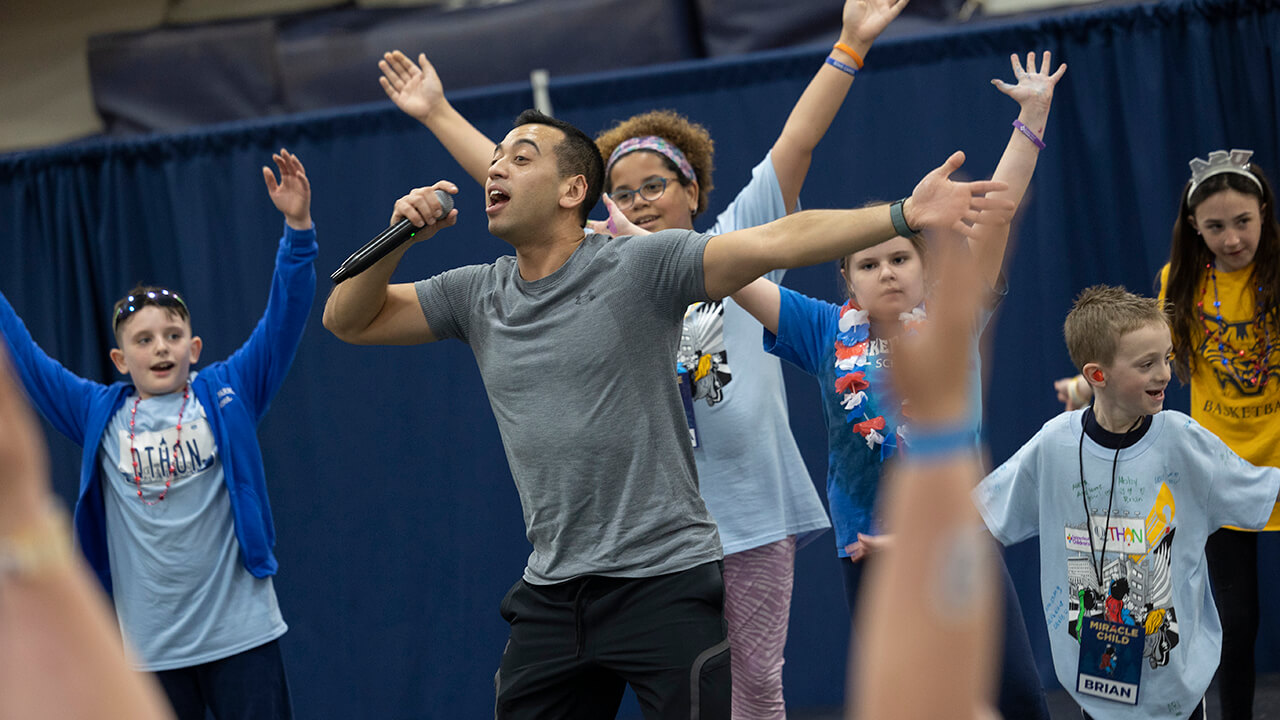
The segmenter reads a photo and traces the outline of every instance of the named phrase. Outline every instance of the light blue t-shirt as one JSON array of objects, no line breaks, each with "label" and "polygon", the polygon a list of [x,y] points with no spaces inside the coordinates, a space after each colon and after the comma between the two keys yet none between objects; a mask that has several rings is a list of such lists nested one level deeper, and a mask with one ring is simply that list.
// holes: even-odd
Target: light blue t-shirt
[{"label": "light blue t-shirt", "polygon": [[[838,556],[849,557],[848,546],[857,541],[858,533],[877,534],[884,531],[874,514],[882,469],[882,448],[869,446],[863,436],[854,431],[848,419],[849,412],[841,406],[842,394],[836,392],[835,345],[841,305],[809,297],[781,286],[777,335],[764,328],[763,349],[795,365],[818,381],[828,444],[827,492]],[[868,344],[865,376],[871,384],[864,412],[866,418],[884,416],[889,425],[897,427],[899,402],[892,401],[889,375],[892,359],[893,342],[872,338]],[[981,392],[974,391],[970,417],[976,445],[981,422]],[[980,361],[976,341],[969,362],[971,387],[981,388]],[[974,334],[981,334],[992,314],[988,306],[980,313]],[[999,299],[1001,290],[992,297],[992,306]]]},{"label": "light blue t-shirt", "polygon": [[[1221,658],[1221,626],[1210,590],[1204,546],[1209,535],[1223,525],[1261,529],[1280,493],[1280,468],[1252,466],[1188,416],[1172,410],[1154,414],[1150,428],[1136,444],[1119,451],[1114,496],[1111,492],[1111,473],[1116,451],[1083,436],[1083,469],[1080,461],[1083,410],[1061,414],[1050,421],[1024,446],[979,484],[973,495],[989,529],[1005,546],[1040,536],[1041,596],[1057,678],[1079,704],[1095,718],[1187,718],[1204,695]],[[1129,589],[1113,614],[1143,625],[1146,634],[1137,706],[1124,705],[1078,692],[1077,681],[1080,650],[1074,633],[1083,606],[1086,618],[1106,613],[1105,594],[1096,579],[1100,562],[1105,587],[1123,577]],[[1080,474],[1084,473],[1090,519],[1087,528]],[[1099,559],[1104,536],[1107,541],[1106,554]],[[1109,500],[1112,504],[1109,524],[1106,515]],[[1088,533],[1095,534],[1091,549]]]},{"label": "light blue t-shirt", "polygon": [[[790,429],[782,371],[778,359],[764,352],[759,344],[760,323],[728,297],[721,301],[695,304],[686,313],[678,362],[689,366],[706,357],[709,371],[693,387],[693,407],[699,439],[694,451],[702,497],[718,524],[725,554],[744,551],[796,535],[798,547],[831,526]],[[770,154],[753,169],[752,178],[707,233],[716,235],[761,225],[785,216],[786,210]],[[780,283],[784,271],[778,269],[766,277]]]},{"label": "light blue t-shirt", "polygon": [[[287,629],[278,606],[271,578],[256,579],[242,566],[221,462],[203,406],[192,392],[183,410],[181,436],[176,428],[183,391],[138,401],[131,455],[130,420],[137,396],[131,394],[112,418],[103,434],[99,454],[102,471],[110,568],[114,582],[113,600],[122,633],[138,654],[140,670],[159,671],[202,664],[248,650],[280,637]],[[132,460],[138,461],[143,497],[139,498]],[[165,481],[171,479],[171,487],[165,492]]]}]

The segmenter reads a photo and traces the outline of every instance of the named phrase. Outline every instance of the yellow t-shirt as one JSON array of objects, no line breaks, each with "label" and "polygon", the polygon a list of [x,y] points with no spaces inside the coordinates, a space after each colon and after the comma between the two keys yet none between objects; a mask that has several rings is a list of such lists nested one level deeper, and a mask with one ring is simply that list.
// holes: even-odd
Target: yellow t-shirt
[{"label": "yellow t-shirt", "polygon": [[[1250,352],[1244,357],[1232,357],[1230,349],[1224,354],[1216,342],[1209,344],[1202,329],[1195,340],[1198,347],[1191,379],[1191,417],[1215,434],[1239,455],[1255,465],[1280,466],[1280,348],[1273,350],[1268,359],[1267,382],[1259,388],[1241,381],[1232,368],[1249,377],[1258,358]],[[1252,267],[1233,272],[1216,271],[1217,293],[1228,342],[1237,349],[1253,350],[1256,340],[1254,292],[1250,282]],[[1202,275],[1203,300],[1209,315],[1213,315],[1214,288],[1207,273]],[[1166,263],[1160,274],[1160,299],[1164,299],[1169,267]],[[1280,505],[1267,524],[1266,530],[1280,530]],[[1280,345],[1280,337],[1272,337],[1273,345]],[[1216,318],[1210,317],[1208,323],[1217,324]],[[1223,365],[1224,356],[1232,365]]]}]

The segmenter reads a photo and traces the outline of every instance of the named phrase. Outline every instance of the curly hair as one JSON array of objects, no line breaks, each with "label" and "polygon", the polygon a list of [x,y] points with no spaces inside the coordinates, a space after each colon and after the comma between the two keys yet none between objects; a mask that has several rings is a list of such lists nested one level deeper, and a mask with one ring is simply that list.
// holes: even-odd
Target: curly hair
[{"label": "curly hair", "polygon": [[[709,202],[709,195],[713,187],[712,181],[714,144],[709,132],[702,126],[671,110],[656,110],[633,116],[600,133],[595,141],[605,161],[622,142],[634,137],[653,136],[661,137],[679,148],[694,169],[699,188],[697,207],[693,215],[697,216],[707,209]],[[663,157],[663,161],[676,176],[681,178],[681,184],[687,186],[690,182],[681,177],[680,170],[667,158]],[[607,176],[604,181],[604,192],[612,191],[612,180]]]},{"label": "curly hair", "polygon": [[1260,206],[1261,233],[1253,262],[1251,285],[1255,288],[1255,305],[1263,311],[1265,323],[1270,325],[1273,332],[1280,333],[1280,225],[1277,221],[1274,192],[1266,176],[1255,162],[1248,167],[1258,184],[1239,174],[1224,173],[1206,178],[1189,197],[1190,180],[1183,188],[1178,214],[1173,228],[1168,277],[1164,295],[1172,306],[1172,327],[1175,371],[1183,382],[1188,382],[1197,358],[1196,347],[1202,332],[1198,303],[1203,281],[1204,269],[1213,259],[1213,255],[1190,221],[1200,203],[1219,192],[1231,190],[1257,198]]}]

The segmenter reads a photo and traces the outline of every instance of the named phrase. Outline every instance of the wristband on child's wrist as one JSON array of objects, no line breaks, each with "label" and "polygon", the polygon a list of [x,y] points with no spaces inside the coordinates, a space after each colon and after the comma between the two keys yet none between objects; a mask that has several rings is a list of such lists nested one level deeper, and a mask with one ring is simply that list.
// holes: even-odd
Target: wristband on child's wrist
[{"label": "wristband on child's wrist", "polygon": [[828,56],[825,61],[825,63],[855,78],[857,73],[857,68],[839,61],[832,57]]},{"label": "wristband on child's wrist", "polygon": [[957,422],[952,424],[932,426],[911,425],[911,434],[906,440],[902,457],[904,461],[920,464],[945,462],[959,457],[972,455],[977,446],[977,438],[973,426],[964,422]]},{"label": "wristband on child's wrist", "polygon": [[841,52],[847,55],[853,60],[857,70],[863,69],[864,62],[857,52],[850,46],[842,41],[838,41],[833,45],[833,49]]},{"label": "wristband on child's wrist", "polygon": [[14,534],[0,537],[0,581],[36,577],[48,571],[64,567],[70,563],[73,551],[70,528],[65,512],[52,505],[31,525]]},{"label": "wristband on child's wrist", "polygon": [[1024,135],[1039,149],[1045,149],[1046,145],[1042,139],[1030,128],[1019,120],[1015,119],[1011,125]]}]

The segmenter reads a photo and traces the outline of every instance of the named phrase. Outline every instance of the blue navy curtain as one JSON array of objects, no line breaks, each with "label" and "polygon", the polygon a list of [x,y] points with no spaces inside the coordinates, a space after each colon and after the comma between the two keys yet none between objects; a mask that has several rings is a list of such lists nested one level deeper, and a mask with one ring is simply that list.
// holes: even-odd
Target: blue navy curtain
[{"label": "blue navy curtain", "polygon": [[[267,199],[258,168],[282,145],[301,156],[313,186],[322,284],[298,360],[260,430],[279,535],[278,594],[291,631],[282,639],[300,717],[478,717],[492,706],[492,677],[507,633],[496,607],[529,553],[518,503],[480,379],[466,347],[452,342],[424,348],[355,348],[340,343],[319,325],[325,277],[349,253],[386,225],[397,196],[443,177],[459,182],[459,224],[411,250],[396,277],[405,281],[505,254],[509,248],[486,233],[482,194],[426,131],[385,103],[343,111],[125,142],[108,142],[0,157],[0,285],[44,348],[81,376],[111,381],[109,307],[136,281],[165,283],[186,293],[207,358],[225,357],[247,337],[264,305],[281,218]],[[1048,49],[1071,67],[1057,93],[1044,150],[1006,268],[1011,290],[996,320],[987,362],[987,422],[992,461],[1003,460],[1058,410],[1049,382],[1072,371],[1057,330],[1075,292],[1093,282],[1121,283],[1146,292],[1165,258],[1177,199],[1190,158],[1221,147],[1253,148],[1257,162],[1280,177],[1279,58],[1280,8],[1258,2],[1185,2],[1093,11],[1062,19],[885,43],[874,50],[816,156],[801,199],[806,207],[847,207],[908,194],[918,178],[958,148],[968,152],[967,173],[989,176],[1009,136],[1017,106],[987,84],[992,77],[1010,78],[1009,53]],[[551,98],[559,115],[593,133],[637,111],[672,107],[705,124],[718,143],[714,213],[725,206],[776,137],[790,108],[823,59],[823,48],[553,81]],[[848,621],[829,535],[800,551],[785,680],[791,707],[836,706],[842,702]],[[794,373],[788,375],[793,423],[816,482],[824,484],[825,450],[814,382]],[[524,86],[504,86],[457,95],[455,105],[493,138],[532,100]],[[1045,681],[1053,683],[1041,617],[1034,543],[1009,552]],[[77,447],[51,436],[56,491],[75,497]],[[835,270],[829,266],[789,273],[787,284],[818,297],[837,297]],[[1280,628],[1264,617],[1263,668],[1275,669]],[[1262,562],[1276,563],[1274,535],[1266,535]],[[1277,587],[1264,576],[1266,606],[1275,606]],[[912,618],[895,618],[910,633]]]}]

